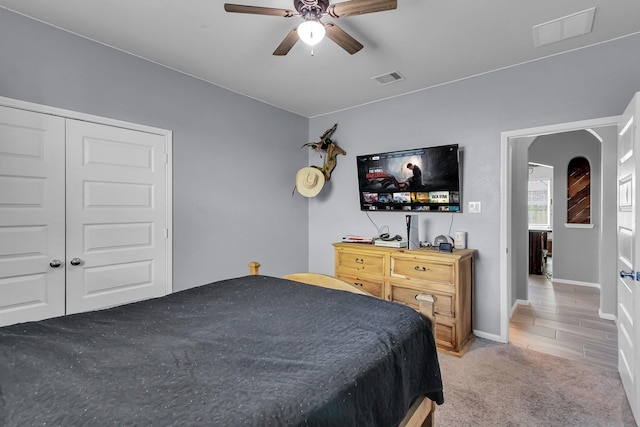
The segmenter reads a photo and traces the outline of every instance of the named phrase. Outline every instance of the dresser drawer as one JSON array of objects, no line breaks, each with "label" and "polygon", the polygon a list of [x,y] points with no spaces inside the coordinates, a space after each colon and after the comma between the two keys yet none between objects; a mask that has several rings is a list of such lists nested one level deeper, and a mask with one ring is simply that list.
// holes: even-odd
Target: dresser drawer
[{"label": "dresser drawer", "polygon": [[423,260],[411,258],[397,257],[391,256],[391,275],[395,277],[411,278],[448,283],[453,285],[455,276],[454,265],[450,263],[445,263],[428,260]]},{"label": "dresser drawer", "polygon": [[441,253],[436,250],[411,250],[346,243],[335,243],[335,275],[372,295],[404,304],[418,311],[420,307],[414,297],[421,293],[431,294],[437,299],[434,305],[436,317],[436,342],[439,350],[460,357],[466,352],[473,341],[473,325],[472,316],[474,263],[475,249],[456,249],[450,253]]},{"label": "dresser drawer", "polygon": [[362,252],[353,252],[345,250],[336,252],[336,269],[338,274],[353,272],[365,272],[371,274],[377,274],[382,276],[384,273],[384,256],[381,254]]},{"label": "dresser drawer", "polygon": [[435,304],[435,315],[442,315],[450,317],[455,317],[455,300],[454,295],[440,292],[434,292],[431,290],[417,289],[394,285],[396,284],[391,283],[390,288],[390,299],[393,301],[399,302],[418,310],[418,303],[415,298],[419,293],[426,293],[434,295],[437,298]]},{"label": "dresser drawer", "polygon": [[367,292],[376,297],[380,298],[384,298],[384,281],[350,275],[338,274],[337,277],[353,285],[357,288],[362,289]]}]

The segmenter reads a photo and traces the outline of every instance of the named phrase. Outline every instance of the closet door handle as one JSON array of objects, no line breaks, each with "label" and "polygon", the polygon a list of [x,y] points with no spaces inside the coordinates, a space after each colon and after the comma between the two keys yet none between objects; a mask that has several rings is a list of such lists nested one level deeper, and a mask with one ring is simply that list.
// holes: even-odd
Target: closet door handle
[{"label": "closet door handle", "polygon": [[58,268],[62,265],[62,261],[58,259],[54,259],[50,261],[49,265],[53,268]]},{"label": "closet door handle", "polygon": [[83,261],[79,258],[72,258],[70,262],[71,265],[76,266],[80,265],[82,262]]}]

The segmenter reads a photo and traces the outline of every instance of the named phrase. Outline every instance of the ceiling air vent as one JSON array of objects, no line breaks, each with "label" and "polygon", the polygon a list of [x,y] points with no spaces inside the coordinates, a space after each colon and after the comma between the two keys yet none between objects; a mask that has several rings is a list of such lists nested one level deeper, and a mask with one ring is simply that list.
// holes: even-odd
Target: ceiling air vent
[{"label": "ceiling air vent", "polygon": [[379,84],[384,85],[402,80],[405,78],[396,71],[388,73],[384,74],[374,77],[371,78],[375,80],[379,83]]},{"label": "ceiling air vent", "polygon": [[595,12],[595,7],[534,26],[533,29],[534,45],[538,47],[586,34],[591,32],[593,24]]}]

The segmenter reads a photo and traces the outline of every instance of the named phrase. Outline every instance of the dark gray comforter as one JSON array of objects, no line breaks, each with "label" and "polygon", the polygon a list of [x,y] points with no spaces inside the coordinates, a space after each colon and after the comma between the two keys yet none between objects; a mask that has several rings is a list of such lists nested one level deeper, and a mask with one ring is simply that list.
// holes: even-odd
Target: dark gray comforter
[{"label": "dark gray comforter", "polygon": [[0,328],[0,426],[35,425],[59,426],[127,425],[156,426],[173,425],[240,426],[244,425],[395,426],[418,394],[425,394],[441,404],[442,386],[434,341],[427,321],[410,308],[371,297],[330,290],[265,276],[249,276],[214,283],[160,298],[104,310]]}]

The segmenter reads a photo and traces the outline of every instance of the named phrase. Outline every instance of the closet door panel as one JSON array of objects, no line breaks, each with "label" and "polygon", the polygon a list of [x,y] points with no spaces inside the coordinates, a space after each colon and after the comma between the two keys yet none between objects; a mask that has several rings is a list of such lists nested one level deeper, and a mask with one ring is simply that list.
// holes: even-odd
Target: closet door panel
[{"label": "closet door panel", "polygon": [[0,106],[0,326],[58,316],[65,314],[65,174],[65,126],[62,118]]},{"label": "closet door panel", "polygon": [[155,134],[72,120],[67,120],[67,314],[102,308],[133,301],[165,295],[167,291],[166,263],[167,253],[166,147],[164,137]]}]

